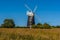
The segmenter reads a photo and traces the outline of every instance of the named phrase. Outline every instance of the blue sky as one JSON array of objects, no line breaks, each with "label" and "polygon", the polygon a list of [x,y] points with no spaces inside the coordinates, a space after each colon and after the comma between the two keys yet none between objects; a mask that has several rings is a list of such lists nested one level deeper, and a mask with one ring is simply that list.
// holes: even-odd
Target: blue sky
[{"label": "blue sky", "polygon": [[[15,22],[15,24],[20,26],[26,26],[27,25],[27,15],[26,15],[26,12],[28,9],[25,6],[26,3],[33,10],[36,4],[38,8],[37,8],[36,12],[34,13],[39,16],[39,18],[37,16],[35,16],[35,20],[37,24],[38,22],[41,22],[42,24],[46,22],[47,23],[51,25],[60,25],[60,0],[0,0],[0,24],[2,24],[4,19],[9,18],[13,19]],[[39,20],[40,19],[40,20]]]}]

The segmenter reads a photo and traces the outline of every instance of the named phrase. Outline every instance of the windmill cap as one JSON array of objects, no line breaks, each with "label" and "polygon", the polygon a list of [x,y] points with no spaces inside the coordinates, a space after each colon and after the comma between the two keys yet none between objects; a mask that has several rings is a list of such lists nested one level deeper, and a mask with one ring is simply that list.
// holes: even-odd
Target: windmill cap
[{"label": "windmill cap", "polygon": [[30,16],[34,16],[33,12],[31,11],[27,11],[27,15]]}]

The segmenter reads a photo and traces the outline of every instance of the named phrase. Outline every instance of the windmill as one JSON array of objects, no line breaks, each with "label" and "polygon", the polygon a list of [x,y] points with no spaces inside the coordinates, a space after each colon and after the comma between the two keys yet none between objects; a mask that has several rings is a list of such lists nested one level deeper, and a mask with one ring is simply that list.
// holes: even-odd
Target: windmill
[{"label": "windmill", "polygon": [[28,19],[27,23],[27,27],[30,27],[31,30],[31,27],[34,23],[35,25],[35,18],[34,20],[35,15],[36,14],[34,14],[37,8],[37,6],[35,6],[34,10],[31,10],[28,5],[25,4],[25,6],[28,10],[27,13]]}]

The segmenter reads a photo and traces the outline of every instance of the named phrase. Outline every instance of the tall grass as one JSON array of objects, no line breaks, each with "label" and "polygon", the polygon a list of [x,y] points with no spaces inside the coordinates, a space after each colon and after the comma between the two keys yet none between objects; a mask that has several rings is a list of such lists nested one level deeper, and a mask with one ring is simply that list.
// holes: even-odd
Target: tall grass
[{"label": "tall grass", "polygon": [[0,35],[0,40],[33,40],[35,39],[31,36],[33,35],[23,35],[17,34],[19,35],[15,34],[11,33],[13,34],[7,34],[3,33],[1,34]]},{"label": "tall grass", "polygon": [[[16,29],[10,29],[6,28],[8,29],[0,29],[0,40],[60,40],[60,30],[59,32],[60,29],[18,29],[20,28]],[[9,32],[9,30],[10,30],[10,31]]]}]

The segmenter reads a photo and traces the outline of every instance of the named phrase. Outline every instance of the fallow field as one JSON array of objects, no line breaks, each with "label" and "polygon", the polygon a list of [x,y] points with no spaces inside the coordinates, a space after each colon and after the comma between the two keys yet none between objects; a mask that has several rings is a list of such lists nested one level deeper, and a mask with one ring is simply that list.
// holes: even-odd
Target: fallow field
[{"label": "fallow field", "polygon": [[43,29],[35,28],[30,29],[28,28],[0,28],[0,40],[60,40],[60,28],[47,29]]}]

